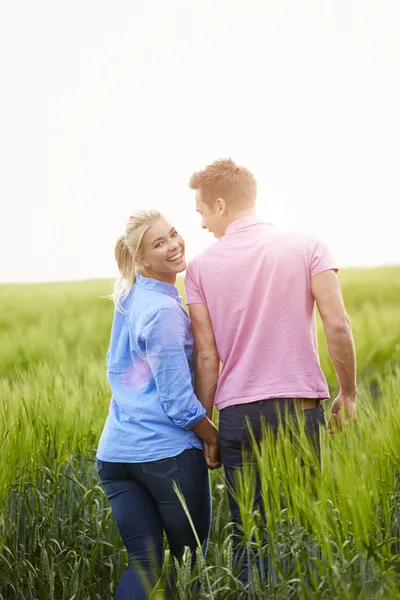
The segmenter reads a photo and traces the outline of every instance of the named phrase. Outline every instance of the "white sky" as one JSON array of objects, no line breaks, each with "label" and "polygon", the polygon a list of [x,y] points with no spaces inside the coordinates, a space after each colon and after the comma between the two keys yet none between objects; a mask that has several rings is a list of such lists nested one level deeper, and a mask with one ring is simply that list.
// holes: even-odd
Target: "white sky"
[{"label": "white sky", "polygon": [[400,263],[400,37],[399,32],[400,2],[383,0],[133,0],[3,1],[0,8],[0,281],[52,280],[115,276],[113,247],[133,209],[153,206],[167,213],[186,238],[189,257],[213,241],[210,235],[201,231],[192,193],[187,186],[190,174],[218,157],[229,156],[251,169],[259,180],[259,212],[282,228],[316,233],[327,241],[341,266]]}]

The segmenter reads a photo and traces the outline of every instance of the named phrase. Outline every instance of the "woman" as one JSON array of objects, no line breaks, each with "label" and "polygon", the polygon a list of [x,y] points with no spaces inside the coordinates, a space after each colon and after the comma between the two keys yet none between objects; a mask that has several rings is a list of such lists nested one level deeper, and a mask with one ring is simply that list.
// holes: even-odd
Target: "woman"
[{"label": "woman", "polygon": [[172,554],[180,560],[185,545],[195,552],[196,544],[190,524],[173,487],[176,481],[184,496],[198,535],[205,549],[209,533],[211,510],[209,478],[200,439],[213,447],[217,446],[217,431],[193,391],[193,342],[189,320],[175,286],[176,276],[186,268],[184,241],[177,231],[156,211],[138,213],[130,218],[125,233],[116,244],[115,254],[121,276],[114,293],[115,311],[107,362],[107,373],[112,393],[109,413],[97,450],[97,468],[101,484],[108,498],[129,557],[129,565],[118,586],[115,598],[119,600],[147,599],[160,574],[163,558],[163,530],[166,534]]}]

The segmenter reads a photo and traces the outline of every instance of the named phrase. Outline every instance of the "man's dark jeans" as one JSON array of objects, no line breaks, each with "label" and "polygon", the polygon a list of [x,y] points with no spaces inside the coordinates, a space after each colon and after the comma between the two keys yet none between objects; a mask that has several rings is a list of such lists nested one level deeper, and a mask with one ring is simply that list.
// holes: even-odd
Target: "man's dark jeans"
[{"label": "man's dark jeans", "polygon": [[161,571],[164,551],[163,540],[163,530],[167,536],[171,552],[179,561],[186,545],[195,553],[197,545],[190,523],[173,488],[173,481],[177,483],[184,497],[196,530],[205,552],[209,533],[211,518],[211,499],[209,477],[202,450],[191,448],[177,456],[153,462],[139,463],[114,463],[97,460],[97,468],[101,484],[109,501],[121,535],[129,556],[129,564],[118,586],[115,597],[116,600],[147,600],[149,596],[148,590],[155,585]]},{"label": "man's dark jeans", "polygon": [[[256,460],[251,455],[252,441],[247,424],[247,419],[250,424],[256,442],[261,442],[263,427],[262,423],[276,435],[278,431],[280,419],[284,427],[287,418],[296,423],[296,413],[299,409],[298,401],[288,398],[283,399],[271,399],[228,407],[220,411],[219,422],[219,439],[227,486],[230,509],[234,525],[233,538],[234,557],[236,562],[243,561],[239,579],[245,584],[247,580],[248,565],[247,554],[238,549],[242,524],[238,503],[232,492],[235,488],[237,471],[243,466],[243,451],[250,457],[245,463],[256,465]],[[304,409],[305,433],[312,442],[316,450],[318,457],[320,452],[320,427],[325,424],[324,412],[318,400],[315,408]],[[256,483],[254,509],[258,509],[263,516],[264,512],[262,504],[261,487],[259,477],[256,475]],[[267,576],[266,567],[264,567],[265,578]]]}]

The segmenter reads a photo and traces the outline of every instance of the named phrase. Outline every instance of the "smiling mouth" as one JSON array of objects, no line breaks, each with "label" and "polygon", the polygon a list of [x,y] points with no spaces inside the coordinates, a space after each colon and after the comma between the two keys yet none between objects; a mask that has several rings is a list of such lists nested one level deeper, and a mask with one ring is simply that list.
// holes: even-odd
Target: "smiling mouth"
[{"label": "smiling mouth", "polygon": [[177,253],[169,259],[168,258],[167,262],[171,262],[173,263],[178,262],[183,258],[182,255],[182,251],[180,251]]}]

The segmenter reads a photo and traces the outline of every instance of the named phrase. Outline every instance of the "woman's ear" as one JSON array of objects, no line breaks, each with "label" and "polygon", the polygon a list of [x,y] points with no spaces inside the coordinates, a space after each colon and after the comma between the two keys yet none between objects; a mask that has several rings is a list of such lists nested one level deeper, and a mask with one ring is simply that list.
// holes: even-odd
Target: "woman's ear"
[{"label": "woman's ear", "polygon": [[138,255],[136,258],[137,263],[140,267],[144,268],[148,268],[151,266],[150,263],[147,262],[142,255]]}]

